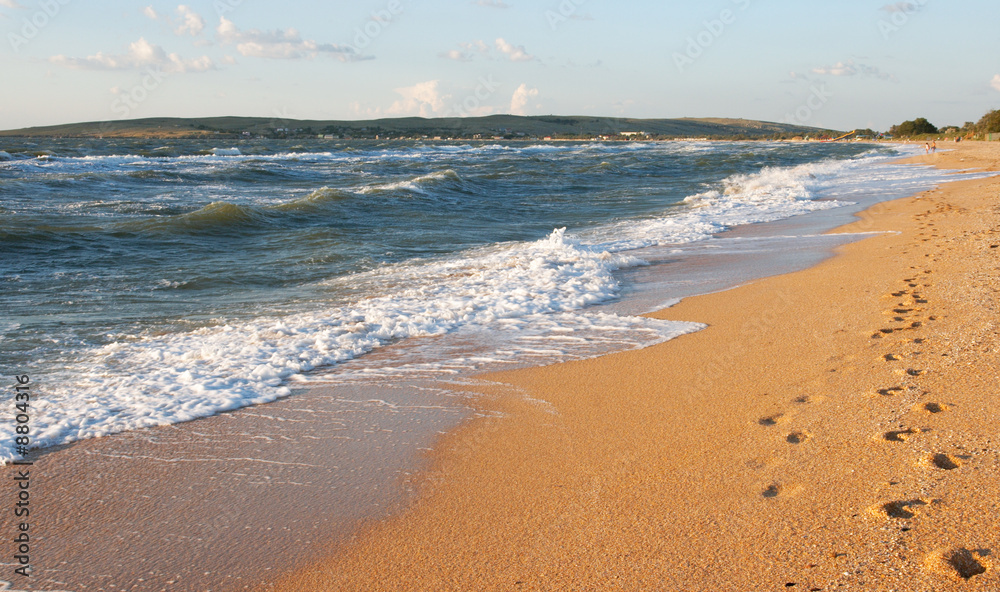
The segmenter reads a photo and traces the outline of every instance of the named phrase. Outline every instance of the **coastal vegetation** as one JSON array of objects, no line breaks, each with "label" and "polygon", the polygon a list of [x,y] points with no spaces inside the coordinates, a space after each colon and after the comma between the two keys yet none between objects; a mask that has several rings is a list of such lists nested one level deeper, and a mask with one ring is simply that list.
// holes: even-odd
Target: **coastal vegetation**
[{"label": "coastal vegetation", "polygon": [[[844,131],[754,120],[721,118],[638,119],[584,116],[533,116],[494,115],[482,117],[424,118],[416,117],[353,121],[343,120],[297,120],[259,117],[159,118],[80,123],[0,131],[0,137],[123,138],[315,139],[430,140],[582,140],[615,141],[690,139],[734,140],[826,140],[843,136]],[[861,140],[884,139],[928,140],[933,139],[994,139],[990,135],[1000,133],[1000,110],[991,110],[976,122],[938,127],[923,116],[894,125],[885,133],[870,129],[855,129],[853,138]]]},{"label": "coastal vegetation", "polygon": [[906,121],[890,128],[890,133],[894,136],[914,136],[928,134],[936,134],[940,131],[925,118],[920,117],[914,120]]},{"label": "coastal vegetation", "polygon": [[988,112],[976,122],[967,121],[960,127],[956,125],[945,126],[938,128],[923,117],[905,121],[890,128],[889,133],[892,137],[908,139],[952,139],[956,138],[973,139],[996,139],[989,136],[1000,133],[1000,110],[995,109]]},{"label": "coastal vegetation", "polygon": [[738,140],[756,139],[827,138],[842,135],[839,131],[805,126],[740,119],[712,118],[645,119],[580,116],[533,116],[494,115],[485,117],[445,118],[428,119],[416,117],[355,121],[332,121],[239,117],[193,118],[163,118],[81,123],[0,131],[0,136],[41,137],[98,137],[111,138],[134,137],[179,138],[307,138],[338,139],[391,139],[544,140],[629,140],[695,138]]}]

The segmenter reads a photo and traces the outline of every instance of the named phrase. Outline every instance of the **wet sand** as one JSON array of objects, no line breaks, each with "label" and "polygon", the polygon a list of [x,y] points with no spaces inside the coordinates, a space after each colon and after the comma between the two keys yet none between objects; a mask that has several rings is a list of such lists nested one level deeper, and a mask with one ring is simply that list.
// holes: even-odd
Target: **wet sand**
[{"label": "wet sand", "polygon": [[[997,325],[1000,281],[1000,179],[955,182],[921,195],[877,205],[837,232],[882,232],[870,238],[838,248],[838,256],[807,270],[760,281],[721,293],[695,297],[651,316],[709,324],[709,329],[653,347],[584,361],[490,375],[504,387],[476,402],[484,416],[447,435],[436,447],[430,467],[414,481],[421,499],[400,515],[372,524],[351,543],[331,544],[328,557],[284,580],[278,590],[556,590],[560,589],[757,590],[983,590],[1000,588],[1000,529],[996,529],[1000,466],[1000,336]],[[1000,145],[966,143],[914,160],[946,167],[1000,169]]]},{"label": "wet sand", "polygon": [[[407,484],[412,472],[425,466],[427,452],[441,432],[454,428],[470,413],[461,397],[444,395],[425,385],[375,391],[341,385],[336,388],[316,387],[275,402],[181,424],[117,434],[30,453],[31,467],[0,466],[0,476],[6,484],[0,498],[0,535],[5,541],[0,562],[0,591],[8,581],[14,590],[222,592],[256,589],[292,569],[320,560],[330,543],[349,540],[358,524],[382,519],[412,502],[412,488]],[[13,511],[17,496],[15,476],[28,469],[31,578],[15,574],[14,540],[19,522]],[[35,383],[35,395],[44,397],[44,382]]]},{"label": "wet sand", "polygon": [[[0,560],[0,579],[17,589],[218,591],[270,589],[277,579],[284,590],[651,588],[684,590],[780,587],[860,581],[839,574],[871,569],[875,551],[919,563],[918,579],[897,589],[939,589],[963,564],[976,586],[991,581],[996,543],[989,518],[997,486],[984,484],[995,459],[988,429],[996,360],[975,354],[995,346],[986,324],[996,310],[973,306],[952,313],[948,303],[989,303],[995,267],[996,183],[959,184],[925,198],[876,206],[845,232],[900,230],[847,248],[840,257],[819,267],[719,294],[693,298],[655,316],[709,323],[711,329],[653,348],[588,361],[483,377],[476,398],[464,399],[456,385],[411,385],[409,391],[318,388],[275,403],[179,425],[125,433],[32,454],[32,579],[16,578],[11,552]],[[949,166],[998,167],[997,151],[970,144],[954,156],[940,153],[917,159]],[[920,291],[896,285],[928,261],[937,281]],[[875,545],[870,537],[908,537],[906,550]],[[18,467],[3,467],[9,506]],[[0,512],[0,533],[15,533],[13,513]],[[910,329],[871,339],[877,330],[910,323]],[[965,343],[970,324],[981,341]],[[933,329],[948,340],[916,336]]]}]

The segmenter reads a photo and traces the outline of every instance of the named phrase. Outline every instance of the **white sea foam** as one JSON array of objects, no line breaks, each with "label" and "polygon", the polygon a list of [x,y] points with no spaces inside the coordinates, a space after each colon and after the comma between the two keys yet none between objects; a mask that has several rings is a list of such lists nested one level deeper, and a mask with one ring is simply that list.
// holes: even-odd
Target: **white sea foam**
[{"label": "white sea foam", "polygon": [[[584,307],[614,298],[619,292],[614,270],[643,263],[626,252],[637,247],[676,244],[705,239],[729,226],[778,219],[844,204],[835,200],[815,200],[929,182],[933,173],[902,166],[872,167],[876,159],[828,161],[797,167],[766,169],[756,174],[731,176],[720,186],[689,197],[686,203],[656,217],[612,224],[572,237],[560,229],[538,242],[494,245],[446,259],[391,265],[341,281],[373,287],[362,292],[379,296],[280,317],[259,318],[205,326],[194,331],[120,338],[116,343],[85,353],[76,365],[49,379],[45,394],[32,409],[33,444],[47,446],[131,429],[181,422],[279,398],[290,394],[290,385],[312,369],[336,365],[407,338],[439,336],[437,354],[392,365],[357,365],[358,372],[439,372],[526,359],[550,361],[602,352],[602,342],[618,349],[645,345],[698,329],[698,325],[579,312]],[[447,169],[379,188],[416,190],[446,179],[462,179]],[[0,422],[0,459],[12,459],[13,425]],[[110,168],[144,162],[144,157],[85,157]],[[463,349],[471,337],[489,334],[488,345],[470,352]],[[197,156],[169,160],[228,161],[258,157]],[[463,151],[523,151],[537,148],[459,147]],[[558,146],[556,151],[607,150],[604,146]],[[638,146],[635,150],[682,150],[686,145]],[[422,159],[437,149],[410,151]],[[328,155],[295,155],[287,157],[325,159]],[[454,343],[451,358],[439,353]]]},{"label": "white sea foam", "polygon": [[[407,270],[420,281],[405,282],[385,295],[326,310],[202,328],[195,331],[120,341],[89,353],[78,366],[69,369],[33,408],[33,443],[46,446],[130,429],[181,422],[289,395],[288,381],[310,370],[346,361],[389,343],[410,337],[446,335],[462,328],[483,327],[506,320],[573,311],[613,297],[618,289],[613,270],[636,261],[629,257],[591,249],[567,239],[562,228],[544,240],[533,243],[515,243],[483,251],[468,257],[428,263]],[[664,323],[657,328],[659,338],[691,330],[691,325]],[[11,425],[0,424],[0,442],[12,442]],[[9,447],[0,457],[11,459]]]},{"label": "white sea foam", "polygon": [[433,162],[437,160],[452,162],[456,157],[504,154],[514,156],[525,154],[576,155],[596,152],[617,153],[625,152],[676,153],[694,150],[703,151],[719,150],[719,143],[697,142],[605,144],[600,143],[578,144],[569,143],[561,144],[519,145],[491,144],[478,146],[464,145],[437,145],[415,146],[403,148],[312,152],[282,152],[264,155],[243,153],[238,147],[212,149],[210,154],[194,154],[174,156],[150,156],[130,154],[76,156],[60,156],[47,151],[46,165],[59,164],[72,171],[79,165],[91,171],[96,167],[112,169],[125,166],[161,168],[171,163],[184,164],[236,164],[253,161],[276,162],[288,161],[315,162],[370,163],[376,161],[424,161]]},{"label": "white sea foam", "polygon": [[[398,377],[433,379],[444,376],[525,364],[542,365],[597,356],[610,352],[645,347],[702,329],[705,325],[603,313],[567,312],[498,319],[486,325],[465,325],[451,333],[425,343],[406,344],[376,357],[364,356],[345,364],[333,375],[310,376],[308,382],[335,382],[380,379]],[[660,309],[675,305],[675,300],[663,304]]]},{"label": "white sea foam", "polygon": [[927,167],[885,164],[891,157],[872,154],[862,158],[846,160],[829,160],[789,167],[766,168],[757,173],[734,175],[724,180],[720,187],[687,197],[684,201],[688,207],[672,214],[637,221],[631,220],[585,232],[581,236],[587,242],[611,251],[702,241],[733,226],[774,221],[812,212],[852,204],[854,199],[870,198],[875,194],[908,194],[931,186],[944,178],[941,171]]},{"label": "white sea foam", "polygon": [[461,177],[454,170],[449,169],[441,171],[437,171],[428,174],[417,176],[412,179],[407,180],[373,185],[362,187],[358,192],[364,194],[382,192],[403,190],[415,193],[426,195],[425,185],[429,185],[442,180],[461,180]]}]

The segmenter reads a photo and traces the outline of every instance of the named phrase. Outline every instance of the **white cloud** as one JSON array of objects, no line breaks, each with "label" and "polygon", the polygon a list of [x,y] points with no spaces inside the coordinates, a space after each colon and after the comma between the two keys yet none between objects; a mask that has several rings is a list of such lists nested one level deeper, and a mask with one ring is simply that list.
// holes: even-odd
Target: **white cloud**
[{"label": "white cloud", "polygon": [[991,82],[991,85],[995,90],[1000,91],[1000,74],[996,74],[993,78]]},{"label": "white cloud", "polygon": [[143,38],[129,45],[128,53],[118,55],[99,52],[95,55],[84,58],[73,58],[62,55],[52,56],[49,61],[56,64],[77,69],[92,70],[117,70],[138,69],[146,67],[156,67],[167,73],[201,72],[215,68],[215,64],[208,56],[192,59],[184,59],[175,53],[167,54],[162,47],[150,43]]},{"label": "white cloud", "polygon": [[498,38],[495,43],[498,50],[509,57],[510,61],[533,61],[535,58],[526,52],[524,46],[515,46],[509,43],[502,38]]},{"label": "white cloud", "polygon": [[235,45],[238,52],[245,57],[254,57],[270,59],[313,59],[322,54],[330,55],[344,62],[364,59],[352,47],[332,44],[321,44],[311,40],[304,40],[296,29],[291,28],[284,30],[262,31],[255,29],[241,31],[231,20],[221,17],[220,23],[216,30],[220,43]]},{"label": "white cloud", "polygon": [[512,96],[510,108],[510,113],[514,115],[527,115],[526,108],[530,100],[538,96],[539,92],[537,88],[528,89],[526,84],[522,83],[516,90]]},{"label": "white cloud", "polygon": [[438,54],[442,57],[458,61],[471,61],[477,53],[489,57],[490,48],[483,40],[479,40],[469,43],[459,43],[460,50],[452,50]]},{"label": "white cloud", "polygon": [[476,0],[473,4],[480,6],[486,7],[499,8],[505,9],[511,6],[502,0]]},{"label": "white cloud", "polygon": [[498,59],[492,50],[494,48],[513,62],[533,61],[537,58],[528,54],[524,46],[516,46],[499,37],[492,47],[480,39],[470,43],[459,43],[460,49],[447,51],[439,54],[441,57],[458,61],[470,61],[479,56],[489,59]]},{"label": "white cloud", "polygon": [[846,62],[839,62],[831,66],[825,66],[813,68],[812,73],[820,75],[826,75],[842,77],[848,77],[859,76],[875,78],[880,80],[895,81],[895,76],[884,72],[875,67],[864,64],[856,63],[853,59]]},{"label": "white cloud", "polygon": [[394,89],[403,98],[394,102],[385,113],[392,115],[401,116],[410,115],[418,115],[422,117],[428,117],[441,112],[445,109],[445,101],[450,97],[441,93],[438,79],[415,84],[414,86]]},{"label": "white cloud", "polygon": [[857,70],[852,65],[839,62],[832,66],[825,66],[813,68],[812,72],[816,74],[838,76],[853,76],[857,74]]},{"label": "white cloud", "polygon": [[466,52],[458,50],[449,50],[451,51],[444,52],[439,55],[442,57],[458,61],[467,61],[471,60],[471,56],[466,53]]},{"label": "white cloud", "polygon": [[179,22],[174,30],[177,35],[183,35],[198,36],[205,29],[205,22],[203,18],[189,7],[185,5],[179,5],[177,11],[179,18]]},{"label": "white cloud", "polygon": [[0,5],[7,8],[18,9],[26,8],[15,0],[0,0]]},{"label": "white cloud", "polygon": [[176,7],[177,18],[172,18],[166,15],[160,15],[152,5],[146,6],[143,10],[143,14],[148,18],[155,21],[163,22],[172,28],[174,33],[179,36],[190,36],[197,37],[204,31],[206,24],[204,18],[188,6],[183,4]]}]

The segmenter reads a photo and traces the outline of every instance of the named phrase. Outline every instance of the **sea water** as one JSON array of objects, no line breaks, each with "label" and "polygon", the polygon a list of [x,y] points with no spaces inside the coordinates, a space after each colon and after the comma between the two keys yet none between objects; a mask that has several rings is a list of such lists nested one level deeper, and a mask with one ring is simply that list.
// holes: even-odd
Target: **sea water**
[{"label": "sea water", "polygon": [[[756,243],[719,237],[728,228],[783,220],[817,212],[851,211],[876,201],[908,195],[944,180],[944,174],[928,167],[888,164],[908,148],[867,144],[666,142],[662,143],[424,143],[352,141],[244,141],[234,146],[195,140],[67,140],[6,142],[0,150],[0,367],[5,375],[29,374],[44,394],[32,407],[32,445],[44,447],[112,433],[186,421],[293,395],[297,387],[347,380],[447,376],[512,365],[544,364],[650,345],[701,329],[699,324],[654,320],[636,315],[680,297],[748,279],[736,274],[719,283],[717,271],[696,257],[684,266],[664,267],[662,263],[712,247],[754,261]],[[15,459],[13,424],[0,422],[0,459]],[[674,294],[664,294],[664,286],[688,286]]]}]

